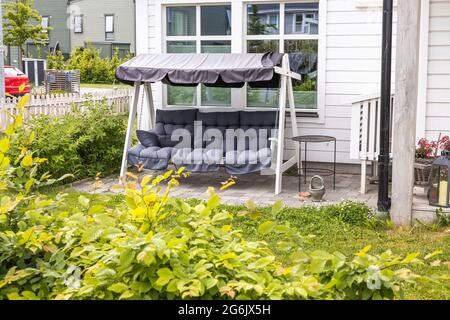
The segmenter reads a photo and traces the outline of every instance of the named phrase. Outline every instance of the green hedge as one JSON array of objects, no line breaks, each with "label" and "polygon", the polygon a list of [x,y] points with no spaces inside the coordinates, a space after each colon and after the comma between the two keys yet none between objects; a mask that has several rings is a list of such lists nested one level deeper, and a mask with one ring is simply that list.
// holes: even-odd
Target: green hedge
[{"label": "green hedge", "polygon": [[100,55],[100,50],[89,46],[86,48],[78,48],[72,51],[69,60],[65,61],[60,51],[56,56],[50,54],[47,58],[47,69],[68,70],[80,70],[80,74],[81,82],[86,83],[113,83],[116,81],[115,76],[115,71],[118,66],[131,58],[131,55],[121,59],[119,59],[117,50],[113,55],[111,59],[107,58],[102,58]]},{"label": "green hedge", "polygon": [[67,174],[73,174],[73,181],[94,176],[98,173],[105,175],[119,172],[126,129],[126,116],[118,115],[113,112],[111,107],[104,102],[99,102],[95,106],[87,102],[84,106],[85,110],[82,112],[75,107],[71,113],[59,118],[42,115],[30,122],[30,128],[36,134],[30,148],[37,157],[48,159],[38,167],[40,173],[50,172],[52,176],[57,177]]}]

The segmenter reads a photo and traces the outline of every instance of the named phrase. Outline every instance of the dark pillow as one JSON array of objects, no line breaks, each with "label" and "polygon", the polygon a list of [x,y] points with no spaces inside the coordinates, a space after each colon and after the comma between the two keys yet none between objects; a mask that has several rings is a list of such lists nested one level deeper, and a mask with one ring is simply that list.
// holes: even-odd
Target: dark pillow
[{"label": "dark pillow", "polygon": [[161,147],[174,147],[180,142],[178,141],[174,141],[170,138],[172,138],[172,135],[160,135],[158,136],[159,140],[159,143]]},{"label": "dark pillow", "polygon": [[151,131],[137,130],[136,133],[138,139],[141,144],[146,147],[158,146],[159,148],[160,144],[159,142],[158,135],[157,134]]}]

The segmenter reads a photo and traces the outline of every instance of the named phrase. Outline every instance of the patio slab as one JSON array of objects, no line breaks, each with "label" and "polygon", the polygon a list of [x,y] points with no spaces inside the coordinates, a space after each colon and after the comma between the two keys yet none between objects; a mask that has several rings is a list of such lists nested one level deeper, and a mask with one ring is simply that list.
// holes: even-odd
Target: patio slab
[{"label": "patio slab", "polygon": [[[278,200],[282,200],[288,207],[299,207],[304,205],[313,203],[310,198],[304,199],[300,199],[298,195],[299,181],[297,176],[284,176],[282,193],[278,195],[274,195],[275,175],[262,175],[258,173],[237,176],[235,180],[236,184],[224,190],[219,191],[224,181],[231,177],[222,169],[217,172],[207,173],[194,173],[189,177],[180,181],[181,185],[173,189],[171,193],[172,197],[185,198],[208,199],[206,191],[209,186],[214,187],[218,192],[224,204],[242,204],[251,198],[256,203],[260,205],[270,205]],[[376,185],[369,186],[367,195],[359,193],[359,186],[360,176],[351,174],[337,174],[336,179],[336,189],[333,191],[332,182],[332,177],[328,177],[324,178],[326,186],[326,193],[322,202],[313,204],[326,204],[335,203],[345,200],[350,200],[367,203],[371,207],[376,207]],[[72,184],[72,186],[75,190],[84,192],[109,193],[114,193],[121,192],[112,187],[117,184],[117,178],[113,177],[109,177],[102,180],[102,186],[95,189],[93,181],[84,181]],[[155,176],[161,173],[156,171],[146,170],[139,175],[151,174]],[[302,191],[308,191],[308,185],[302,184],[301,187]]]},{"label": "patio slab", "polygon": [[[313,202],[310,198],[304,199],[299,197],[298,189],[300,184],[297,176],[284,176],[282,194],[274,195],[275,175],[263,175],[256,173],[238,176],[235,180],[236,184],[224,190],[219,190],[223,183],[231,177],[222,168],[218,172],[206,173],[194,173],[189,177],[180,181],[181,185],[172,190],[171,196],[186,199],[191,198],[207,200],[208,196],[206,192],[209,186],[214,187],[221,197],[222,203],[236,205],[243,204],[250,199],[260,206],[271,206],[276,200],[281,200],[289,207],[299,207],[307,205],[323,205],[335,203],[345,200],[349,200],[366,203],[371,209],[376,209],[377,201],[377,185],[372,184],[368,185],[366,194],[360,194],[360,176],[356,174],[347,174],[337,173],[336,178],[336,190],[332,189],[332,177],[325,177],[326,193],[322,202]],[[429,206],[426,194],[420,187],[414,190],[413,220],[418,219],[429,224],[436,218],[436,208]],[[122,192],[122,190],[114,187],[118,182],[118,177],[109,177],[102,180],[101,186],[95,185],[93,180],[86,180],[69,185],[77,191],[104,194],[112,194]],[[162,172],[145,170],[138,175],[142,176],[148,174],[156,176]],[[307,191],[308,185],[301,184],[302,191]],[[444,209],[445,213],[450,214],[450,209]]]}]

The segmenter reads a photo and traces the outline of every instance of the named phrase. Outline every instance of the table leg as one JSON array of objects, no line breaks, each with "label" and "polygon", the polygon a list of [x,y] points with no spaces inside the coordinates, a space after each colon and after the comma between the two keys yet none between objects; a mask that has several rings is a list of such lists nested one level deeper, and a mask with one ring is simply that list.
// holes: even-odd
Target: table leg
[{"label": "table leg", "polygon": [[305,153],[304,168],[304,183],[306,186],[307,181],[306,183],[307,166],[307,142],[305,142]]},{"label": "table leg", "polygon": [[299,192],[301,192],[301,142],[297,142],[299,143],[299,157],[300,161],[299,162],[300,166],[298,168],[298,174],[299,188]]},{"label": "table leg", "polygon": [[334,144],[334,163],[333,176],[334,174],[333,181],[333,188],[335,191],[336,187],[336,162],[337,142],[335,139]]}]

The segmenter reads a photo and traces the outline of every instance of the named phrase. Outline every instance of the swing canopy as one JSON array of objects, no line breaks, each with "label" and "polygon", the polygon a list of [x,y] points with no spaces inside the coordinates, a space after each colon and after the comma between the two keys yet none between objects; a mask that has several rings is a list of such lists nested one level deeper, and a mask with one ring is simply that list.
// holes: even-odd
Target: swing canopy
[{"label": "swing canopy", "polygon": [[[301,80],[303,75],[311,71],[307,67],[317,58],[307,54],[285,54],[269,52],[261,54],[141,54],[119,66],[116,70],[116,78],[123,83],[133,84],[135,88],[133,102],[130,109],[120,176],[125,178],[128,164],[143,164],[147,169],[164,170],[170,162],[177,166],[189,167],[188,171],[201,172],[217,171],[220,164],[234,174],[249,173],[268,169],[276,175],[275,186],[275,194],[281,193],[282,173],[299,162],[298,152],[286,162],[283,161],[285,123],[286,119],[286,103],[289,103],[290,116],[293,135],[298,134],[297,121],[293,91],[292,79]],[[151,83],[160,82],[176,86],[196,86],[200,84],[210,87],[223,87],[240,88],[247,84],[253,87],[266,88],[279,88],[277,112],[243,110],[231,112],[203,112],[194,108],[183,110],[156,110],[153,101]],[[137,130],[139,144],[130,149],[140,93],[143,84],[149,121],[148,131]],[[228,141],[223,145],[223,132],[227,133],[228,129],[232,129],[242,143],[240,147],[228,149]],[[187,132],[186,137],[193,137],[184,146],[174,133],[178,128]],[[201,121],[201,130],[205,129],[205,135],[214,133],[214,136],[204,138],[203,134],[197,135],[193,132],[195,121]],[[255,133],[250,139],[245,135]],[[271,133],[275,127],[274,136],[265,133]],[[273,143],[263,145],[266,140]],[[218,132],[221,139],[215,139]],[[196,140],[199,135],[201,141]]]},{"label": "swing canopy", "polygon": [[279,84],[279,75],[273,70],[281,65],[283,54],[270,52],[262,54],[152,54],[141,54],[119,66],[116,71],[116,77],[119,81],[130,84],[138,82],[145,83],[152,83],[160,81],[166,84],[177,86],[196,86],[200,83],[210,87],[231,87],[240,88],[246,83],[254,87],[277,87]]}]

